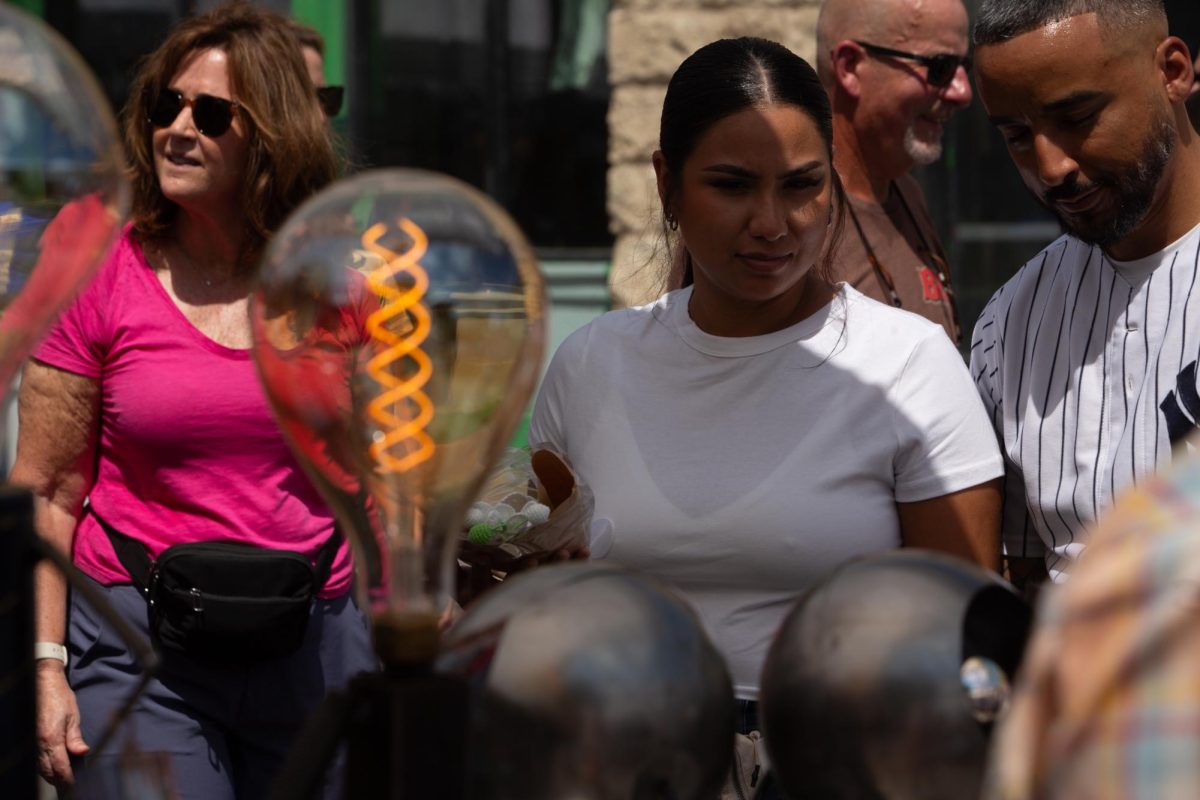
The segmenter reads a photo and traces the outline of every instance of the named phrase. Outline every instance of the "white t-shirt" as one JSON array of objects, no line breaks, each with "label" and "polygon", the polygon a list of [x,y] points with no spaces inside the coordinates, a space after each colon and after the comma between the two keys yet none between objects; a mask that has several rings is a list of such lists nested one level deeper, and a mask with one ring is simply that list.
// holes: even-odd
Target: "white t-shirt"
[{"label": "white t-shirt", "polygon": [[771,638],[799,592],[828,570],[855,555],[899,546],[900,532],[895,503],[924,500],[983,483],[1002,474],[1002,464],[988,420],[961,359],[942,328],[915,315],[877,303],[843,284],[834,300],[819,313],[787,329],[758,337],[724,338],[702,333],[687,313],[690,288],[672,292],[651,305],[608,313],[570,336],[556,352],[535,405],[530,440],[559,447],[596,494],[595,515],[613,522],[612,560],[671,582],[696,608],[716,646],[726,657],[739,698],[756,699],[761,668]]},{"label": "white t-shirt", "polygon": [[972,344],[971,370],[998,434],[1007,463],[1003,535],[1006,552],[1011,556],[1044,557],[1052,580],[1062,581],[1083,549],[1086,530],[1124,488],[1135,485],[1171,459],[1172,450],[1200,421],[1200,395],[1197,391],[1197,358],[1200,353],[1200,288],[1197,284],[1200,232],[1199,226],[1160,252],[1132,262],[1113,262],[1101,249],[1067,235],[1059,238],[1028,263],[994,295],[976,324]]}]

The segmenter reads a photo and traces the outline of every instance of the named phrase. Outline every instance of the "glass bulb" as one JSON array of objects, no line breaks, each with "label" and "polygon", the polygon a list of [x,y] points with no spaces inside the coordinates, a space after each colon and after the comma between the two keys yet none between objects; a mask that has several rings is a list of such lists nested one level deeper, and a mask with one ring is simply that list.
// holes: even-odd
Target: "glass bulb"
[{"label": "glass bulb", "polygon": [[97,82],[72,48],[43,22],[8,5],[0,4],[0,392],[5,390],[26,357],[60,311],[88,279],[120,231],[129,206],[129,188],[123,172],[124,158],[114,117]]},{"label": "glass bulb", "polygon": [[386,661],[428,661],[435,655],[439,617],[452,595],[456,548],[465,511],[511,436],[532,392],[544,348],[545,305],[543,283],[533,252],[515,224],[495,203],[469,186],[440,174],[399,169],[369,172],[336,183],[300,207],[268,246],[252,303],[255,357],[269,399],[296,453],[352,538],[360,605],[373,609],[377,649]]}]

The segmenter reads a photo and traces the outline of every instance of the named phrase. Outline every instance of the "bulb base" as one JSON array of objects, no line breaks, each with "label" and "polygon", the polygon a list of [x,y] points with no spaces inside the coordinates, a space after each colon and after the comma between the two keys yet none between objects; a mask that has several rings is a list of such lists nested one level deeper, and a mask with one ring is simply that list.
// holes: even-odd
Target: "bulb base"
[{"label": "bulb base", "polygon": [[376,615],[373,625],[375,651],[386,667],[406,667],[433,663],[437,655],[440,637],[439,617],[434,611],[387,611]]}]

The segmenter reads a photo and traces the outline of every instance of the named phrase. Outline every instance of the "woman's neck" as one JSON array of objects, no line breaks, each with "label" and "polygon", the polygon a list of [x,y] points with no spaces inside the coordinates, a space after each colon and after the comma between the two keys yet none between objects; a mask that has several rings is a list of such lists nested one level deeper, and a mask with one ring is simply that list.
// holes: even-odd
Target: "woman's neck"
[{"label": "woman's neck", "polygon": [[240,263],[243,257],[244,238],[239,230],[235,235],[230,232],[238,228],[214,219],[183,212],[177,219],[168,238],[172,244],[185,254],[190,265],[203,273],[211,280],[225,280],[244,272],[244,266]]},{"label": "woman's neck", "polygon": [[766,335],[794,325],[811,316],[831,302],[837,290],[830,284],[810,271],[795,287],[777,297],[762,301],[743,300],[726,295],[706,283],[703,276],[698,276],[688,307],[689,316],[703,332],[715,336],[736,338]]}]

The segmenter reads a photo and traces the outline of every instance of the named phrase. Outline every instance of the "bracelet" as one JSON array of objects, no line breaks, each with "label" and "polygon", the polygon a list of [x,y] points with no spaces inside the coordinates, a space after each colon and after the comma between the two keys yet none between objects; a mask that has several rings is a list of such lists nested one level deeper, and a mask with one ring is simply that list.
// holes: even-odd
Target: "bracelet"
[{"label": "bracelet", "polygon": [[37,642],[34,646],[34,661],[49,659],[60,660],[65,669],[68,662],[68,655],[66,647],[60,644],[51,642]]}]

